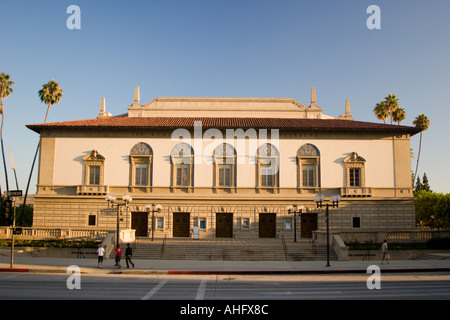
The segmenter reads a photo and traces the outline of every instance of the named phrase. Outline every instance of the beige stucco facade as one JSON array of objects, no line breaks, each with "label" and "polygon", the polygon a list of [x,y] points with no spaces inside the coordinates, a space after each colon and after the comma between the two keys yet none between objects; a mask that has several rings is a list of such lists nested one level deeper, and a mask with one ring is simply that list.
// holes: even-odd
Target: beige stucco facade
[{"label": "beige stucco facade", "polygon": [[[398,230],[413,229],[415,225],[410,163],[410,135],[416,133],[413,128],[387,125],[373,126],[352,120],[347,102],[344,115],[335,118],[324,115],[315,100],[315,90],[312,91],[311,105],[307,106],[293,99],[247,98],[159,98],[141,106],[137,89],[134,102],[120,119],[106,113],[104,100],[97,120],[92,120],[93,126],[86,126],[82,123],[59,123],[29,127],[41,134],[41,148],[39,166],[38,189],[35,199],[34,227],[47,227],[116,229],[117,209],[109,209],[104,194],[114,194],[119,198],[127,192],[134,199],[120,215],[120,228],[140,227],[141,236],[151,235],[152,213],[147,214],[146,204],[162,204],[162,210],[154,214],[154,237],[177,236],[180,228],[188,229],[189,236],[197,225],[200,237],[226,236],[252,238],[264,236],[292,238],[295,227],[293,215],[287,211],[286,206],[295,204],[304,206],[303,217],[296,217],[298,237],[308,236],[308,229],[325,229],[324,209],[316,209],[314,195],[321,193],[327,198],[335,194],[342,196],[338,208],[330,209],[330,228],[336,230]],[[218,125],[201,127],[198,121],[195,126],[123,126],[104,124],[114,121],[151,118],[165,119],[173,117],[194,118],[214,118]],[[229,117],[246,119],[257,118],[281,121],[281,127],[231,127],[221,124],[220,119]],[[282,119],[313,119],[317,121],[340,120],[344,129],[322,128],[307,122],[309,128],[283,127]],[[187,158],[185,153],[181,162],[172,154],[181,141],[192,147],[191,161],[187,168],[189,185],[176,185],[183,179],[178,177]],[[219,171],[220,162],[214,152],[226,142],[235,150],[230,171]],[[277,164],[278,171],[271,177],[262,176],[266,161]],[[144,177],[145,183],[136,179],[139,162],[144,165],[148,179]],[[219,174],[231,172],[228,185],[219,185]],[[269,158],[261,155],[261,146],[274,146]],[[132,153],[136,146],[148,146],[150,151],[145,154]],[[184,226],[178,225],[179,214],[184,213],[188,222]],[[137,226],[137,216],[147,219],[142,232],[142,222]],[[317,220],[313,226],[301,225],[310,218]],[[311,146],[312,154],[304,153],[304,146]],[[231,219],[231,225],[221,225],[224,218]],[[101,168],[95,173],[89,173],[90,166]]]}]

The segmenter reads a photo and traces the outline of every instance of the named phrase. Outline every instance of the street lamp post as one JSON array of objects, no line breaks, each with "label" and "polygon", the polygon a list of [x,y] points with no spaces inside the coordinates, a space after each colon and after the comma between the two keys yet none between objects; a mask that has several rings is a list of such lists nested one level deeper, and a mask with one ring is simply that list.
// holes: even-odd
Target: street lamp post
[{"label": "street lamp post", "polygon": [[152,233],[152,242],[154,239],[154,231],[155,227],[154,220],[154,213],[156,212],[160,212],[162,208],[163,207],[159,204],[147,204],[145,207],[148,213],[149,213],[151,209],[152,213],[151,227]]},{"label": "street lamp post", "polygon": [[[326,202],[325,207],[326,205],[326,222],[327,242],[327,265],[325,266],[329,267],[330,266],[329,259],[329,208],[330,204]],[[317,208],[321,208],[324,206],[323,202],[325,197],[321,194],[315,196],[314,200],[317,204]],[[330,198],[331,205],[334,209],[334,207],[338,207],[338,204],[340,200],[340,196],[338,195],[331,195]]]},{"label": "street lamp post", "polygon": [[127,208],[132,199],[131,195],[125,194],[122,197],[123,203],[121,203],[117,202],[117,200],[116,196],[109,194],[105,195],[105,199],[108,203],[108,207],[110,207],[114,208],[114,206],[117,206],[117,214],[116,235],[116,245],[120,244],[119,243],[119,230],[120,212],[120,208],[121,206]]},{"label": "street lamp post", "polygon": [[305,206],[301,205],[297,206],[296,204],[292,205],[288,205],[286,208],[286,209],[288,211],[288,215],[292,213],[294,217],[294,242],[297,242],[297,231],[296,214],[298,213],[299,217],[303,211],[304,207]]}]

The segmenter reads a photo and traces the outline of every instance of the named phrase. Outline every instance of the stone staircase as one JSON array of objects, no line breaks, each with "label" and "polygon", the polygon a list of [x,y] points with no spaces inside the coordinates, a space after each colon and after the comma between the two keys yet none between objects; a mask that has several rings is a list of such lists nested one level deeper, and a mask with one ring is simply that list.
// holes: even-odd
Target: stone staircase
[{"label": "stone staircase", "polygon": [[417,257],[413,259],[415,260],[450,260],[450,253],[425,253]]},{"label": "stone staircase", "polygon": [[[285,247],[280,239],[185,239],[181,240],[172,238],[165,241],[161,239],[156,239],[152,242],[149,238],[139,238],[135,246],[133,254],[133,259],[178,260],[223,260],[246,261],[311,261],[326,260],[326,245],[320,245],[312,246],[310,240],[301,240],[296,243],[290,241],[286,242]],[[330,251],[330,260],[337,260],[337,256],[331,248]]]}]

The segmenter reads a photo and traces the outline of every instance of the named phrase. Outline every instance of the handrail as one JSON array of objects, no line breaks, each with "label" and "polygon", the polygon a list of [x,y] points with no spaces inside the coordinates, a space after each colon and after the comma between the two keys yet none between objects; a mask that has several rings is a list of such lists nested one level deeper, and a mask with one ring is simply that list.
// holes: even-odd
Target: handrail
[{"label": "handrail", "polygon": [[287,247],[286,242],[284,238],[284,235],[282,235],[282,244],[285,255],[285,259],[287,259],[288,254],[287,253]]},{"label": "handrail", "polygon": [[316,257],[317,257],[317,253],[316,242],[315,243],[316,238],[315,237],[316,235],[314,234],[311,239],[311,244],[312,252],[315,256]]},{"label": "handrail", "polygon": [[167,237],[167,235],[165,235],[162,242],[160,251],[161,251],[160,256],[161,260],[165,249],[165,248]]},{"label": "handrail", "polygon": [[135,237],[134,241],[133,242],[133,251],[135,251],[137,247],[138,241],[138,237]]}]

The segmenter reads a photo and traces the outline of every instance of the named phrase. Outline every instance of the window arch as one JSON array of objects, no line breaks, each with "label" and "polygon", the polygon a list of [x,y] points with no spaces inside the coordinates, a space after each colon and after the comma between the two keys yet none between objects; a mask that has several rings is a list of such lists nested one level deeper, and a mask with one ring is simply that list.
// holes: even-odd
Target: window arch
[{"label": "window arch", "polygon": [[232,144],[224,143],[217,146],[214,150],[214,155],[213,153],[214,161],[214,188],[236,188],[236,151]]},{"label": "window arch", "polygon": [[194,177],[193,175],[194,153],[192,146],[184,142],[180,142],[172,148],[171,154],[172,174],[172,179],[171,183],[172,187],[183,188],[188,188],[189,190],[193,187]]},{"label": "window arch", "polygon": [[151,147],[147,144],[143,142],[138,142],[140,143],[135,144],[130,151],[131,180],[130,184],[132,188],[141,187],[145,187],[147,188],[152,186],[152,164],[153,152]]},{"label": "window arch", "polygon": [[317,188],[321,186],[320,175],[320,152],[318,148],[312,144],[308,143],[303,145],[299,148],[297,152],[298,182],[298,188],[304,189],[311,188]]},{"label": "window arch", "polygon": [[257,188],[279,188],[279,153],[277,148],[273,145],[269,143],[265,143],[258,148],[257,153]]}]

